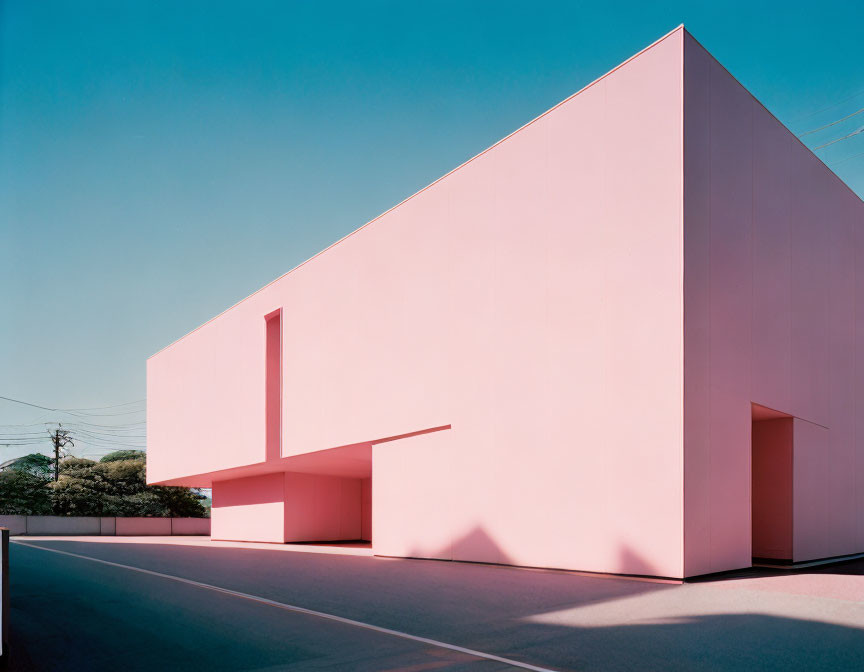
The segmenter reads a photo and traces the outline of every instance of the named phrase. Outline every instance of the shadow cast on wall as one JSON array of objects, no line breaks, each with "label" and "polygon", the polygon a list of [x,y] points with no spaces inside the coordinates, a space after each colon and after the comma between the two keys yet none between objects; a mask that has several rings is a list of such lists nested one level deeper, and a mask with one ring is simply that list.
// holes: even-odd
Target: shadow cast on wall
[{"label": "shadow cast on wall", "polygon": [[[491,564],[507,565],[517,567],[569,571],[565,566],[536,566],[525,563],[507,553],[491,534],[478,524],[445,546],[440,546],[432,550],[417,546],[412,547],[404,557],[423,559],[451,560]],[[663,578],[656,567],[628,545],[620,544],[618,551],[617,567],[622,568],[620,574],[627,575],[642,576],[648,578]],[[577,569],[570,571],[586,571]]]}]

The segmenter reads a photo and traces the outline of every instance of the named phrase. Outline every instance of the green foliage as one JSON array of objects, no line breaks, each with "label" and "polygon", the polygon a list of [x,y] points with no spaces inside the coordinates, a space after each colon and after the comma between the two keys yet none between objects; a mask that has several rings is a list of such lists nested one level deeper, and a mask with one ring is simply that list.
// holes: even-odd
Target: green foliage
[{"label": "green foliage", "polygon": [[146,481],[146,454],[142,451],[116,451],[105,456],[98,462],[87,459],[71,457],[61,460],[59,481],[53,483],[53,461],[48,457],[47,470],[36,456],[28,456],[27,466],[8,470],[0,474],[0,514],[49,514],[91,516],[153,516],[206,517],[207,511],[201,502],[206,498],[195,490],[179,487],[147,486]]},{"label": "green foliage", "polygon": [[10,468],[10,470],[27,472],[35,476],[49,477],[53,472],[53,459],[47,456],[39,453],[34,453],[19,458]]},{"label": "green foliage", "polygon": [[124,460],[146,460],[146,452],[139,450],[119,450],[107,454],[99,460],[103,463]]},{"label": "green foliage", "polygon": [[51,513],[51,505],[50,490],[46,486],[50,481],[48,477],[33,473],[24,469],[8,469],[0,474],[0,514],[7,515],[39,515]]},{"label": "green foliage", "polygon": [[212,495],[208,496],[202,493],[201,493],[203,498],[201,501],[201,503],[206,512],[205,517],[211,517],[212,501]]}]

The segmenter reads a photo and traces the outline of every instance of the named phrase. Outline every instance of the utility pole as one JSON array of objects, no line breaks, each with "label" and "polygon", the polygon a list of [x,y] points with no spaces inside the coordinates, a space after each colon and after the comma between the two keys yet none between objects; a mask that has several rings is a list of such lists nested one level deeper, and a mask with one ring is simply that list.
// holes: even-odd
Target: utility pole
[{"label": "utility pole", "polygon": [[62,424],[58,424],[58,429],[54,430],[50,435],[54,448],[54,480],[55,482],[59,480],[59,461],[61,456],[60,453],[61,449],[68,444],[74,445],[73,441],[70,437],[70,431],[62,429]]}]

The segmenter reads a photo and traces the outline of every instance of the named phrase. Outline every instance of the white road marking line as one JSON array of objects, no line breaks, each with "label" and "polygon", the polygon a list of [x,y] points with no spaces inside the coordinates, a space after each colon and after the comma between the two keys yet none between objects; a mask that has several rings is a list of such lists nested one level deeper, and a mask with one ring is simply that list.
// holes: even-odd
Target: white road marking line
[{"label": "white road marking line", "polygon": [[49,548],[16,540],[12,541],[16,544],[44,551],[83,559],[93,562],[138,572],[206,589],[263,604],[288,611],[313,616],[396,637],[426,644],[505,664],[513,667],[540,672],[558,672],[552,668],[541,667],[491,654],[367,623],[276,601],[261,597],[163,573],[61,550]]}]

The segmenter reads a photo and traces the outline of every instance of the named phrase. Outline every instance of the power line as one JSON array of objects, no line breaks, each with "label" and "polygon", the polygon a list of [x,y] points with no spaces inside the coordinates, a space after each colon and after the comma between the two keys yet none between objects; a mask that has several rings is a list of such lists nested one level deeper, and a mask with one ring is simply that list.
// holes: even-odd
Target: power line
[{"label": "power line", "polygon": [[133,402],[129,402],[111,407],[112,406],[107,407],[88,409],[67,409],[47,407],[16,399],[3,396],[0,396],[0,400],[3,400],[28,406],[48,411],[73,413],[89,410],[101,410],[129,405],[136,403],[140,403],[147,400],[137,400]]},{"label": "power line", "polygon": [[862,90],[830,106],[797,118],[793,120],[793,123],[814,117],[822,113],[833,109],[862,95],[864,95],[864,90]]},{"label": "power line", "polygon": [[147,434],[120,433],[116,433],[101,431],[97,431],[95,432],[81,428],[73,428],[72,428],[74,432],[103,438],[130,439],[138,438],[145,439]]},{"label": "power line", "polygon": [[141,433],[144,427],[136,426],[98,426],[104,428],[94,429],[82,426],[78,422],[65,425],[59,424],[57,430],[50,430],[46,426],[44,432],[32,431],[0,432],[0,446],[8,447],[38,445],[44,445],[44,442],[36,440],[43,436],[55,443],[55,453],[57,448],[56,444],[59,440],[61,448],[67,444],[74,445],[73,441],[80,441],[92,446],[114,450],[125,448],[140,449],[145,449],[146,434]]},{"label": "power line", "polygon": [[131,431],[136,432],[141,432],[146,430],[145,423],[130,423],[111,425],[105,425],[94,423],[90,423],[82,421],[72,421],[67,423],[69,426],[80,427],[86,429],[91,429],[94,431],[114,431],[127,432]]},{"label": "power line", "polygon": [[814,148],[814,151],[820,149],[830,146],[841,141],[849,138],[864,132],[864,125],[855,131],[844,136],[818,146]]},{"label": "power line", "polygon": [[95,414],[91,413],[83,413],[72,411],[59,411],[59,412],[70,415],[76,418],[87,419],[96,419],[110,417],[118,417],[132,415],[139,415],[145,412],[143,409],[142,410],[122,412],[118,413]]},{"label": "power line", "polygon": [[76,440],[83,444],[98,447],[108,448],[112,450],[127,449],[145,450],[147,446],[145,444],[112,442],[106,442],[95,439],[76,437]]},{"label": "power line", "polygon": [[73,425],[69,425],[75,432],[88,435],[107,438],[117,438],[121,439],[138,438],[146,438],[146,434],[141,430],[132,430],[119,432],[115,432],[106,430],[95,430],[82,427],[78,427]]},{"label": "power line", "polygon": [[831,166],[840,164],[855,158],[864,156],[864,151],[844,158],[836,161],[829,162]]},{"label": "power line", "polygon": [[802,133],[797,137],[802,137],[808,135],[821,131],[834,126],[843,122],[859,114],[864,113],[864,107],[840,119],[812,130]]},{"label": "power line", "polygon": [[99,413],[83,412],[75,410],[71,410],[60,411],[73,415],[81,417],[112,417],[128,415],[133,415],[145,413],[145,409],[139,409],[128,411],[122,411],[114,413]]},{"label": "power line", "polygon": [[94,435],[73,430],[73,436],[78,440],[104,445],[127,446],[138,446],[143,444],[141,442],[146,441],[146,437],[107,437],[98,435]]},{"label": "power line", "polygon": [[[93,429],[93,431],[104,431],[105,433],[116,432],[124,433],[145,431],[146,422],[126,423],[110,425],[91,423],[81,420],[72,420],[74,421],[64,423],[69,427],[79,427],[85,429]],[[16,425],[0,425],[0,435],[7,434],[32,434],[43,433],[31,430],[30,427],[42,426],[47,430],[49,425],[59,424],[58,423],[48,422],[38,423]]]},{"label": "power line", "polygon": [[[43,426],[49,424],[54,424],[49,421],[39,421],[35,422],[29,423],[5,424],[0,424],[0,427],[22,427]],[[41,417],[44,417],[48,414],[46,414]]]},{"label": "power line", "polygon": [[15,399],[6,397],[4,396],[0,396],[0,399],[29,406],[40,409],[44,410],[53,411],[57,411],[60,409],[50,408]]},{"label": "power line", "polygon": [[79,431],[75,431],[75,436],[107,442],[120,444],[129,442],[133,443],[147,440],[145,436],[135,436],[121,437],[115,436],[95,435],[83,433]]},{"label": "power line", "polygon": [[127,437],[136,436],[145,436],[146,432],[145,428],[129,428],[116,430],[114,429],[97,429],[70,424],[68,426],[79,432],[103,436]]},{"label": "power line", "polygon": [[147,399],[140,399],[142,400],[137,400],[111,406],[100,407],[78,408],[68,409],[66,410],[79,411],[104,410],[128,406],[141,403],[145,403]]},{"label": "power line", "polygon": [[138,438],[138,437],[126,439],[119,439],[115,437],[111,438],[107,438],[98,436],[94,436],[77,433],[73,436],[83,439],[81,440],[97,441],[101,443],[116,445],[130,445],[134,444],[137,445],[146,442],[146,438]]},{"label": "power line", "polygon": [[104,417],[115,417],[127,415],[139,414],[144,412],[143,410],[130,412],[113,413],[105,414],[98,414],[82,413],[74,411],[61,409],[56,412],[58,412],[66,414],[78,419],[98,419]]},{"label": "power line", "polygon": [[96,431],[107,430],[115,430],[124,432],[137,431],[141,431],[146,429],[144,425],[146,423],[138,423],[123,425],[104,425],[82,422],[72,422],[67,424],[72,427],[79,427],[83,429],[91,429]]}]

